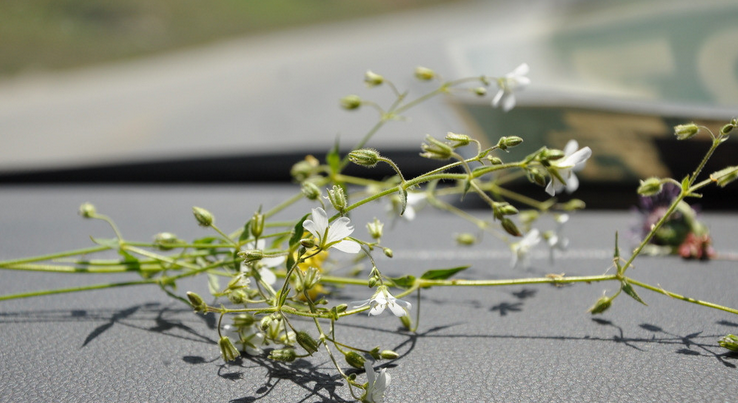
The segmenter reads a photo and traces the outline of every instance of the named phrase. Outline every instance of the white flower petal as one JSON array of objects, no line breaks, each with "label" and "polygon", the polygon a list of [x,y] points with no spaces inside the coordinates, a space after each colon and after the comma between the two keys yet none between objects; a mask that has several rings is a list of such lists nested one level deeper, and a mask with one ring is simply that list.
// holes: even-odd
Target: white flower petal
[{"label": "white flower petal", "polygon": [[515,104],[516,106],[516,101],[515,97],[512,93],[508,93],[505,97],[503,103],[503,112],[507,112],[514,108]]},{"label": "white flower petal", "polygon": [[498,107],[499,104],[505,94],[505,91],[502,89],[500,89],[496,94],[492,101],[492,106],[494,107]]},{"label": "white flower petal", "polygon": [[312,211],[311,217],[316,226],[316,228],[320,229],[321,237],[324,230],[328,228],[329,224],[327,213],[321,208],[313,208]]},{"label": "white flower petal", "polygon": [[[390,302],[387,306],[395,316],[400,317],[407,315],[407,312],[398,304],[394,302]],[[402,301],[397,301],[400,302],[404,302]]]},{"label": "white flower petal", "polygon": [[348,305],[351,305],[353,309],[356,309],[361,308],[370,304],[372,300],[373,299],[366,299],[368,300],[357,301],[353,301]]},{"label": "white flower petal", "polygon": [[522,63],[517,67],[510,73],[508,75],[509,77],[516,76],[523,76],[528,74],[530,69],[529,70],[529,65],[526,63]]},{"label": "white flower petal", "polygon": [[576,152],[579,147],[578,146],[578,142],[573,139],[568,141],[566,145],[562,151],[564,152],[565,156],[569,156]]},{"label": "white flower petal", "polygon": [[340,240],[350,236],[354,229],[350,224],[350,219],[346,217],[341,217],[334,221],[334,223],[330,227],[326,241],[329,244]]},{"label": "white flower petal", "polygon": [[375,384],[376,376],[375,372],[372,366],[369,361],[365,361],[364,364],[368,382],[368,385],[372,386]]},{"label": "white flower petal", "polygon": [[372,307],[367,315],[371,316],[375,316],[379,315],[385,310],[386,306],[386,304],[377,304],[373,306]]},{"label": "white flower petal", "polygon": [[350,240],[344,240],[332,245],[331,247],[337,249],[342,252],[355,254],[360,252],[361,248],[360,244],[354,241]]},{"label": "white flower petal", "polygon": [[579,181],[576,175],[572,173],[571,173],[569,177],[567,180],[566,189],[567,193],[572,193],[578,189],[579,185]]},{"label": "white flower petal", "polygon": [[267,268],[263,268],[259,270],[259,274],[261,278],[266,284],[273,285],[276,283],[277,279],[276,275],[272,271]]},{"label": "white flower petal", "polygon": [[592,153],[591,149],[588,147],[584,147],[565,158],[565,160],[561,163],[560,167],[573,167],[579,164],[584,162],[591,157]]},{"label": "white flower petal", "polygon": [[516,80],[516,88],[517,90],[521,90],[528,86],[531,82],[531,80],[527,77],[517,77]]},{"label": "white flower petal", "polygon": [[321,230],[316,223],[310,220],[305,220],[303,223],[303,228],[309,231],[319,242],[325,230],[325,228],[323,228],[321,232]]}]

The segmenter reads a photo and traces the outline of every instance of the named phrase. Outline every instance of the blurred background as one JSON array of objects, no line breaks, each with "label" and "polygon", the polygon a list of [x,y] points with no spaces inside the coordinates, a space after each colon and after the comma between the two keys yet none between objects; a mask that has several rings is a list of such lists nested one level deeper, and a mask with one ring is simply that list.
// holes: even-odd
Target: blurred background
[{"label": "blurred background", "polygon": [[[362,81],[368,68],[418,96],[434,87],[413,79],[415,66],[430,67],[445,78],[485,75],[502,76],[523,62],[530,64],[532,85],[518,95],[518,107],[507,113],[489,107],[490,97],[461,96],[435,100],[407,113],[411,119],[389,125],[369,144],[396,160],[410,175],[429,166],[416,155],[426,133],[440,138],[448,131],[467,133],[493,144],[502,135],[519,135],[527,141],[509,157],[517,158],[544,145],[562,148],[570,138],[595,151],[580,177],[582,185],[576,195],[592,207],[621,208],[633,205],[638,180],[648,176],[681,177],[692,171],[709,145],[709,134],[688,143],[673,139],[672,126],[693,121],[717,129],[738,113],[738,0],[627,0],[478,1],[466,0],[351,0],[194,1],[190,0],[5,0],[0,3],[0,184],[77,183],[236,183],[290,180],[289,168],[309,153],[321,158],[339,138],[342,150],[349,150],[378,119],[369,108],[350,112],[339,109],[338,99],[350,93],[385,104],[393,100],[387,88],[366,88]],[[736,138],[732,138],[714,157],[706,172],[737,164]],[[710,207],[733,208],[736,192],[729,187],[709,199]],[[380,177],[390,172],[378,170],[371,173]],[[529,190],[541,198],[541,189]]]}]

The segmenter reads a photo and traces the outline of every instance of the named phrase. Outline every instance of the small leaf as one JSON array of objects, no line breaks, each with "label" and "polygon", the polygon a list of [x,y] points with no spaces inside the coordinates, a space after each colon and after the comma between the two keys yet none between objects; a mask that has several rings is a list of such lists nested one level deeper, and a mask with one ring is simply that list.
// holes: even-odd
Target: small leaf
[{"label": "small leaf", "polygon": [[326,161],[332,173],[339,173],[341,169],[341,159],[339,153],[339,139],[337,136],[334,146],[328,153],[326,156]]},{"label": "small leaf", "polygon": [[111,239],[99,238],[94,238],[90,236],[90,238],[94,243],[99,245],[108,247],[112,249],[116,249],[116,250],[120,248],[120,241],[116,238]]},{"label": "small leaf", "polygon": [[445,269],[439,269],[429,270],[424,273],[421,277],[422,279],[435,280],[443,280],[447,279],[451,277],[457,273],[463,271],[471,266],[463,266]]},{"label": "small leaf", "polygon": [[647,306],[647,304],[643,301],[630,284],[623,280],[622,282],[621,280],[621,288],[623,292],[630,296],[637,301]]},{"label": "small leaf", "polygon": [[464,181],[464,186],[463,191],[461,195],[461,200],[462,202],[464,198],[469,191],[471,187],[471,180],[468,178],[467,177]]},{"label": "small leaf", "polygon": [[299,243],[304,233],[304,229],[303,224],[310,214],[307,214],[301,218],[295,225],[290,238],[289,243],[290,248],[291,248]]},{"label": "small leaf", "polygon": [[416,277],[411,275],[406,275],[406,276],[395,278],[390,278],[390,280],[392,280],[395,285],[401,288],[409,288],[415,283]]},{"label": "small leaf", "polygon": [[217,296],[220,292],[220,288],[219,279],[218,277],[214,275],[209,273],[208,276],[208,285],[209,291],[213,296]]},{"label": "small leaf", "polygon": [[401,205],[401,210],[400,215],[403,215],[406,209],[407,205],[407,191],[402,187],[401,186],[399,191],[400,195]]},{"label": "small leaf", "polygon": [[250,235],[250,230],[251,220],[250,220],[245,223],[245,224],[241,234],[239,237],[239,242],[242,242],[248,239]]}]

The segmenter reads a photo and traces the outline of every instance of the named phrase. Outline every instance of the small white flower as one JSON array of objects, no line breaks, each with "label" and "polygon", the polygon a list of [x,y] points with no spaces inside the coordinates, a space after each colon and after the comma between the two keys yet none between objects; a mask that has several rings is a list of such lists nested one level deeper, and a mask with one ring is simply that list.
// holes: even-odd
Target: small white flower
[{"label": "small white flower", "polygon": [[255,356],[263,354],[263,350],[259,346],[264,345],[264,334],[256,331],[253,327],[250,327],[240,330],[234,326],[230,325],[224,325],[223,327],[224,335],[229,337],[239,349],[240,351],[245,352],[250,355]]},{"label": "small white flower", "polygon": [[368,314],[371,316],[375,316],[381,314],[388,307],[394,315],[398,317],[401,317],[409,314],[409,309],[411,309],[411,303],[397,299],[389,292],[387,287],[382,285],[377,287],[377,290],[372,298],[362,301],[354,301],[350,303],[355,308],[360,308],[368,305],[372,306]]},{"label": "small white flower", "polygon": [[350,224],[350,219],[342,216],[329,225],[327,213],[321,208],[313,208],[311,216],[312,220],[305,220],[302,226],[306,229],[318,240],[318,246],[324,250],[332,247],[347,253],[358,253],[361,249],[361,245],[354,241],[345,239],[355,230]]},{"label": "small white flower", "polygon": [[547,231],[544,236],[549,247],[550,255],[549,257],[552,264],[554,261],[554,250],[557,249],[563,252],[568,248],[569,239],[560,235],[563,229],[563,225],[568,221],[569,217],[567,214],[560,214],[555,217],[556,227],[554,231]]},{"label": "small white flower", "polygon": [[524,268],[530,268],[530,250],[542,240],[538,229],[532,229],[518,242],[511,245],[512,252],[513,252],[511,264],[513,268],[520,266]]},{"label": "small white flower", "polygon": [[[578,188],[579,184],[578,178],[574,173],[584,168],[586,161],[592,154],[591,150],[588,146],[578,150],[578,144],[576,140],[570,140],[566,145],[563,151],[565,156],[559,160],[552,162],[550,167],[548,167],[551,179],[545,190],[549,195],[553,196],[558,192],[565,189],[567,193],[572,193]],[[565,181],[564,183],[560,179]]]},{"label": "small white flower", "polygon": [[497,82],[499,89],[492,101],[492,107],[498,107],[501,103],[503,111],[507,112],[513,108],[516,103],[514,91],[518,91],[523,89],[530,84],[530,79],[526,76],[529,71],[529,66],[525,63],[523,63],[514,70],[503,77],[498,78]]},{"label": "small white flower", "polygon": [[378,374],[375,372],[371,364],[366,360],[364,364],[368,382],[365,395],[362,397],[362,401],[366,403],[383,403],[385,391],[386,391],[390,384],[391,378],[390,374],[386,372],[386,368],[381,369]]}]

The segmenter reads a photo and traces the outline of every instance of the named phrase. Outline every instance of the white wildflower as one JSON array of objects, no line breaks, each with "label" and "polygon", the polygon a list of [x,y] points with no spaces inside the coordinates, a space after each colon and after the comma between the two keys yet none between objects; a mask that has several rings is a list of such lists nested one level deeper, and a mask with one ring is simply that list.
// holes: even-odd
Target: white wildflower
[{"label": "white wildflower", "polygon": [[551,166],[547,168],[551,176],[551,180],[548,184],[545,190],[549,195],[553,196],[558,192],[565,189],[567,193],[572,193],[578,188],[579,184],[578,178],[574,173],[584,168],[586,161],[592,154],[591,150],[588,146],[578,150],[578,144],[576,140],[570,140],[566,145],[563,151],[565,156],[558,160],[551,162]]},{"label": "white wildflower", "polygon": [[371,316],[379,315],[388,307],[395,316],[400,317],[408,315],[411,308],[411,303],[397,299],[389,292],[387,286],[382,285],[377,287],[377,290],[373,296],[369,299],[361,301],[354,301],[350,303],[355,308],[360,308],[368,305],[372,306],[368,314]]},{"label": "white wildflower", "polygon": [[530,268],[530,255],[531,249],[541,241],[540,233],[538,229],[532,229],[518,242],[511,245],[512,252],[513,252],[511,264],[513,268],[520,266],[524,268]]},{"label": "white wildflower", "polygon": [[355,230],[350,224],[350,219],[346,217],[339,218],[329,225],[328,217],[325,211],[321,208],[313,208],[311,216],[312,220],[304,220],[303,227],[307,230],[317,239],[319,248],[325,250],[331,247],[347,253],[358,253],[361,249],[360,244],[354,241],[346,239]]},{"label": "white wildflower", "polygon": [[529,66],[525,63],[523,63],[514,70],[503,77],[497,79],[497,82],[499,89],[492,101],[492,107],[498,107],[501,103],[503,111],[507,112],[512,109],[513,109],[516,103],[514,92],[521,90],[530,84],[530,79],[526,76],[529,71]]},{"label": "white wildflower", "polygon": [[370,362],[365,361],[364,365],[368,381],[365,394],[362,398],[363,403],[383,403],[385,391],[386,391],[390,384],[391,378],[389,373],[387,373],[385,368],[381,369],[378,373],[375,372]]}]

